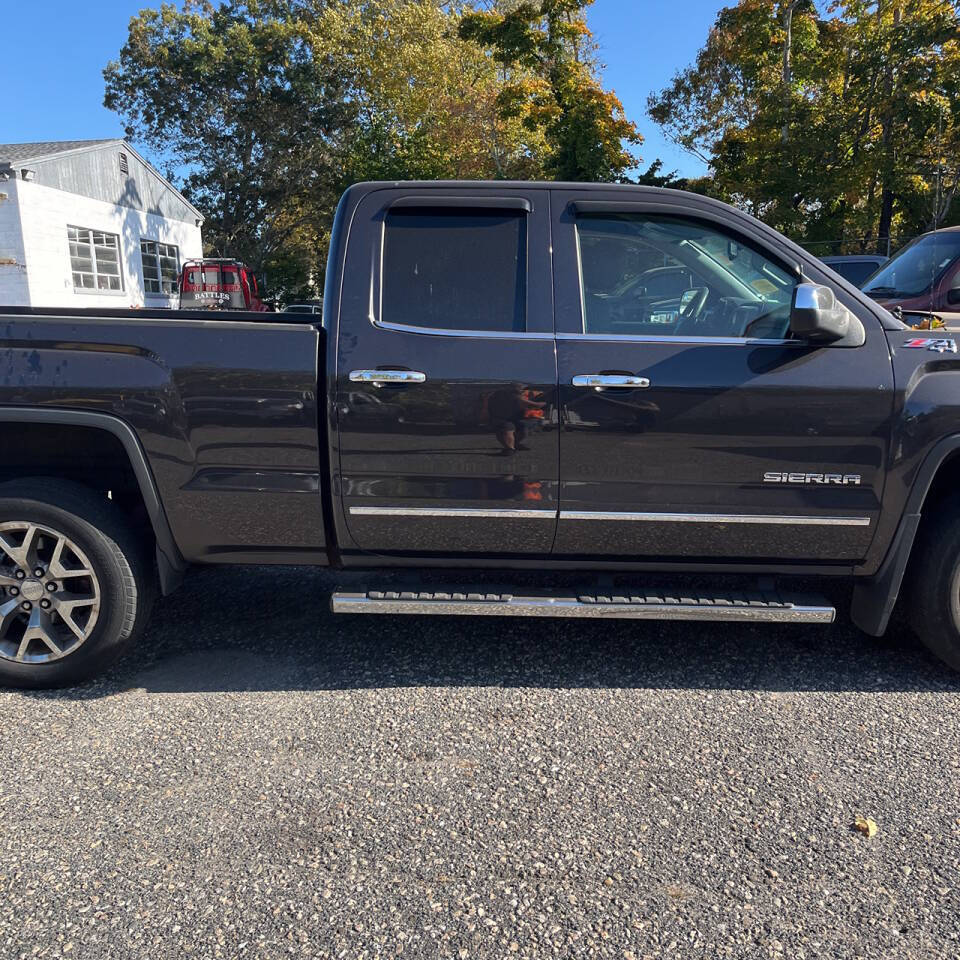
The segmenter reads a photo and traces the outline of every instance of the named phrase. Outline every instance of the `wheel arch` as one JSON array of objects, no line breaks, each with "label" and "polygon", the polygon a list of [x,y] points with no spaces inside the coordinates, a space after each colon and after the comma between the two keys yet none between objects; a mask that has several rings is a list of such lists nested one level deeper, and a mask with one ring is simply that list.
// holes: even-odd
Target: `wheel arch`
[{"label": "wheel arch", "polygon": [[916,475],[906,502],[906,506],[883,563],[873,576],[859,580],[854,586],[850,614],[855,625],[869,634],[880,636],[885,632],[897,602],[920,527],[923,513],[945,496],[960,489],[960,433],[941,439],[925,457]]},{"label": "wheel arch", "polygon": [[120,444],[137,486],[155,540],[157,568],[162,592],[167,595],[176,588],[187,565],[174,539],[152,471],[136,433],[130,425],[118,417],[101,412],[38,408],[0,407],[0,424],[40,424],[49,426],[82,427],[108,434]]}]

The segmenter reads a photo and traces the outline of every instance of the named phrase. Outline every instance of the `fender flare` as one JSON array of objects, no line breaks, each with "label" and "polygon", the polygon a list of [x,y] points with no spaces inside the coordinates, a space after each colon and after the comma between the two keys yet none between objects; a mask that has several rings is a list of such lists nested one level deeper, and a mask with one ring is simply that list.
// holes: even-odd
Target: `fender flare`
[{"label": "fender flare", "polygon": [[151,469],[138,437],[130,425],[118,417],[100,412],[66,410],[49,408],[0,407],[0,422],[33,423],[87,427],[107,432],[121,443],[133,471],[154,533],[156,545],[156,557],[161,588],[165,596],[176,588],[187,565],[174,540]]},{"label": "fender flare", "polygon": [[859,579],[854,586],[850,611],[851,618],[855,625],[868,634],[880,636],[885,632],[899,595],[921,519],[922,511],[928,493],[937,473],[948,458],[960,449],[960,435],[952,435],[939,441],[926,456],[918,470],[909,494],[904,512],[883,562],[873,577]]}]

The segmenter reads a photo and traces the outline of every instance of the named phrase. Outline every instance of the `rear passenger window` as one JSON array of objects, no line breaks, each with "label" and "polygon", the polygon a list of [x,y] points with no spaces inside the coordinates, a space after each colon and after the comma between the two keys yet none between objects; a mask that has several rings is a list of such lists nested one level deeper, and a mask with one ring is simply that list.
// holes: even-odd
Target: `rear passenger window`
[{"label": "rear passenger window", "polygon": [[511,211],[415,208],[391,210],[386,217],[383,255],[381,320],[388,323],[453,331],[520,332],[526,330],[526,287],[527,255],[526,216]]}]

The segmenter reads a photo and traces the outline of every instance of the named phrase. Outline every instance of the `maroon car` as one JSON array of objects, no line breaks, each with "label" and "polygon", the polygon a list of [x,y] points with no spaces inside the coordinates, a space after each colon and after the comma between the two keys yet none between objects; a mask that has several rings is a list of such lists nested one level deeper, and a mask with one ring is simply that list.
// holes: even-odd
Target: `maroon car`
[{"label": "maroon car", "polygon": [[863,285],[863,291],[889,309],[899,307],[906,311],[935,312],[950,326],[960,324],[960,225],[927,233],[915,239],[896,254]]}]

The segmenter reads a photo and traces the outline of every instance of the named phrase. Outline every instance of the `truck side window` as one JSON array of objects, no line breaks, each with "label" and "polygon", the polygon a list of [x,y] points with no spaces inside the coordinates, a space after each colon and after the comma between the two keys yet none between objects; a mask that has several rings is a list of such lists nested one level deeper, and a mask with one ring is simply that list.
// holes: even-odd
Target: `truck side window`
[{"label": "truck side window", "polygon": [[456,331],[522,332],[526,329],[527,215],[511,211],[415,208],[401,208],[387,213],[383,248],[381,320],[393,324]]},{"label": "truck side window", "polygon": [[742,242],[702,222],[664,215],[606,214],[577,217],[577,235],[580,263],[584,332],[589,334],[779,339],[788,337],[790,307],[793,290],[799,280],[772,260]]}]

